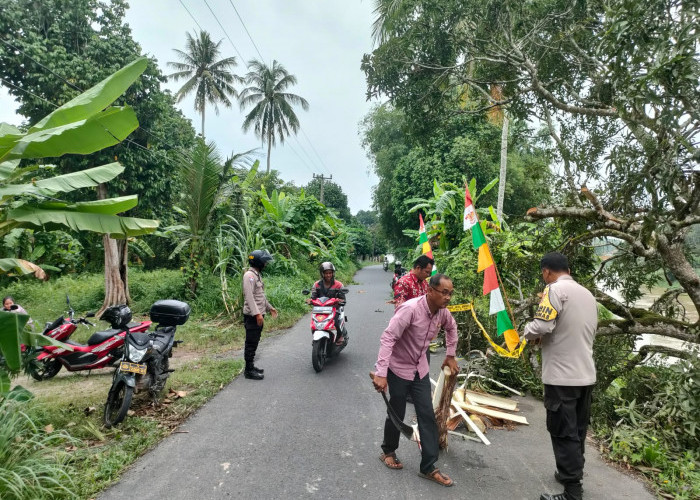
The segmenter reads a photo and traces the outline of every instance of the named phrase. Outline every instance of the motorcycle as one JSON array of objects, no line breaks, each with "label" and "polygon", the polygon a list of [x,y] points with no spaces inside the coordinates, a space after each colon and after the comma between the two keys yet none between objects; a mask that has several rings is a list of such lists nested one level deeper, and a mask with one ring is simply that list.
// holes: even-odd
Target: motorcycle
[{"label": "motorcycle", "polygon": [[[344,312],[345,296],[350,290],[346,288],[326,291],[334,297],[318,297],[309,301],[312,306],[311,317],[312,349],[312,364],[315,372],[321,372],[328,359],[339,354],[347,345],[349,338],[346,326],[347,319]],[[336,344],[340,331],[344,339],[341,345]],[[303,294],[308,295],[311,290],[302,290]]]},{"label": "motorcycle", "polygon": [[388,260],[384,260],[383,263],[383,269],[386,273],[387,272],[389,268],[389,264]]},{"label": "motorcycle", "polygon": [[50,345],[39,347],[39,354],[29,364],[29,373],[36,381],[42,381],[55,377],[63,366],[70,372],[96,369],[115,365],[121,357],[126,331],[139,332],[147,331],[152,321],[144,321],[136,323],[130,323],[132,317],[129,308],[124,305],[110,307],[105,310],[100,319],[110,323],[111,329],[96,332],[90,336],[86,344],[81,344],[70,340],[70,336],[76,331],[78,325],[96,326],[86,318],[94,317],[94,313],[89,313],[84,317],[75,319],[73,310],[67,297],[68,307],[68,318],[59,317],[52,323],[47,323],[43,334],[72,346],[72,351],[63,347]]},{"label": "motorcycle", "polygon": [[394,288],[399,279],[406,274],[407,271],[399,264],[395,267],[395,268],[393,277],[390,285],[392,290],[394,290]]},{"label": "motorcycle", "polygon": [[154,303],[150,310],[151,321],[157,323],[156,331],[142,332],[126,332],[125,347],[120,363],[114,373],[113,380],[105,405],[103,418],[105,426],[109,428],[122,422],[126,416],[134,394],[143,390],[147,391],[155,402],[165,386],[167,379],[172,371],[169,366],[169,359],[172,355],[172,349],[183,341],[174,340],[176,327],[185,323],[189,317],[191,309],[187,303],[175,300],[162,300]]}]

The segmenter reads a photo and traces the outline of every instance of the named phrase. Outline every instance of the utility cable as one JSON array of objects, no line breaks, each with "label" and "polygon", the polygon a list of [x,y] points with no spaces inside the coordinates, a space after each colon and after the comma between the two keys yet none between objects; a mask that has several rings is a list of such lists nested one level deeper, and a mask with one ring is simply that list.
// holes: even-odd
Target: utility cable
[{"label": "utility cable", "polygon": [[256,51],[260,57],[262,62],[263,60],[264,62],[264,58],[261,53],[254,41],[243,20],[235,6],[232,1],[233,0],[229,0],[229,2],[234,10],[236,14],[248,36]]},{"label": "utility cable", "polygon": [[210,6],[207,0],[204,0],[204,2],[215,19],[226,36],[243,63],[247,65],[245,60],[228,34],[216,15]]},{"label": "utility cable", "polygon": [[183,2],[182,0],[178,0],[180,1],[180,3],[187,12],[198,27],[199,27],[201,33],[203,31],[202,27],[199,24],[196,19],[189,10]]}]

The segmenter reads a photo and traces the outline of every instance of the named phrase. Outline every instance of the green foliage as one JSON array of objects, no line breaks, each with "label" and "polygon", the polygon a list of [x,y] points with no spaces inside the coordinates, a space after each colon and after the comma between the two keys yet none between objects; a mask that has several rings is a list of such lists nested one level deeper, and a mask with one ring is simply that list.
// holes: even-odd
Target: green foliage
[{"label": "green foliage", "polygon": [[[347,196],[343,191],[341,186],[331,181],[323,180],[323,203],[327,208],[331,208],[335,210],[338,217],[339,217],[348,224],[352,217],[348,205]],[[306,194],[315,197],[320,200],[321,182],[320,178],[313,178],[304,188]]]},{"label": "green foliage", "polygon": [[72,443],[70,437],[62,431],[44,431],[38,421],[27,413],[26,403],[10,399],[1,399],[0,404],[0,497],[9,500],[76,498],[75,490],[76,486],[66,466],[69,456],[60,448]]},{"label": "green foliage", "polygon": [[177,82],[181,79],[187,80],[176,94],[177,103],[193,92],[195,95],[194,108],[202,114],[202,136],[204,137],[205,108],[207,103],[214,105],[214,110],[218,115],[218,104],[222,104],[227,107],[231,107],[230,97],[236,97],[237,93],[233,84],[241,79],[229,71],[237,65],[235,57],[220,58],[220,49],[221,41],[214,43],[209,33],[205,31],[200,31],[196,39],[186,32],[187,41],[185,51],[174,49],[180,61],[167,63],[177,72],[167,76]]},{"label": "green foliage", "polygon": [[248,64],[249,71],[245,78],[247,86],[240,94],[239,99],[241,109],[252,106],[243,123],[243,130],[248,131],[252,126],[257,137],[261,138],[268,145],[267,164],[267,174],[270,174],[270,154],[271,148],[277,141],[282,142],[292,133],[296,134],[299,128],[299,121],[292,106],[297,105],[301,106],[303,110],[308,110],[309,104],[304,98],[287,90],[298,82],[296,77],[288,72],[278,61],[274,60],[270,66],[259,60],[251,60]]}]

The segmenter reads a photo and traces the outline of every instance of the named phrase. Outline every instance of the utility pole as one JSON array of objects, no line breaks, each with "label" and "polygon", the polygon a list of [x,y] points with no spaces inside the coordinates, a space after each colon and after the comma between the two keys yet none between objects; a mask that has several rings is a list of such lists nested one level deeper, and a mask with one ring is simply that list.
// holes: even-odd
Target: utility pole
[{"label": "utility pole", "polygon": [[324,181],[327,180],[331,180],[332,178],[332,174],[328,177],[324,177],[323,174],[317,175],[318,174],[313,174],[313,178],[316,179],[320,179],[320,200],[319,200],[323,205],[324,201]]}]

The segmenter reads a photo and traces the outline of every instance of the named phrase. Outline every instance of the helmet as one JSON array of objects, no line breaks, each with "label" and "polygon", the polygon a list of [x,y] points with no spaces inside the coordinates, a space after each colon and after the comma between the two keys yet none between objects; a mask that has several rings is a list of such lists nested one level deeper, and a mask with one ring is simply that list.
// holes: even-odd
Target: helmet
[{"label": "helmet", "polygon": [[100,317],[101,320],[109,322],[112,328],[117,329],[126,327],[132,318],[132,313],[129,307],[125,305],[118,305],[107,308]]},{"label": "helmet", "polygon": [[265,250],[253,250],[248,256],[248,261],[251,267],[253,267],[259,270],[263,269],[267,264],[274,261],[273,257]]},{"label": "helmet", "polygon": [[324,277],[323,275],[325,271],[332,271],[333,273],[333,278],[336,270],[334,266],[331,262],[324,262],[320,264],[319,269],[320,274],[322,279]]},{"label": "helmet", "polygon": [[395,268],[400,268],[402,265],[401,261],[397,260],[394,264],[395,264]]}]

